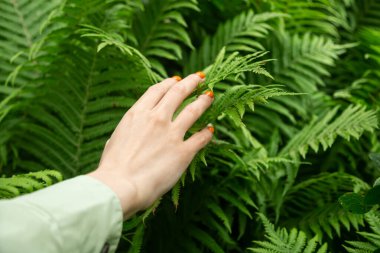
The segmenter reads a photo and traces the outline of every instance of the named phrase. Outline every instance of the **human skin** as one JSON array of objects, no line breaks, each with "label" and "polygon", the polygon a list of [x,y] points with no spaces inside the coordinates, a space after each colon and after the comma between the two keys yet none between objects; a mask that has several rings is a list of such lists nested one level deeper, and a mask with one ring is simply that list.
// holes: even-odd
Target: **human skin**
[{"label": "human skin", "polygon": [[211,104],[213,100],[213,95],[211,91],[207,92],[185,107],[173,121],[173,115],[185,98],[191,94],[200,82],[204,81],[204,75],[202,71],[192,74],[181,80],[177,77],[168,78],[150,87],[125,114],[117,126],[105,147],[98,168],[88,175],[102,182],[110,187],[119,198],[124,215],[124,220],[138,211],[148,207],[157,199],[172,188],[184,172],[197,152],[209,143],[213,134],[213,127],[207,127],[184,140],[185,134],[188,130]]}]

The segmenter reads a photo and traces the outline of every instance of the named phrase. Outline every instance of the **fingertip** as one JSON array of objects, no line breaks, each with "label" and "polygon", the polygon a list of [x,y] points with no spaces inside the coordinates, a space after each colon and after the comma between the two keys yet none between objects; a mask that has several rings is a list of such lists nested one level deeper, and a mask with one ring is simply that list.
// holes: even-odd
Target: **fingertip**
[{"label": "fingertip", "polygon": [[190,148],[192,150],[196,153],[203,148],[212,140],[214,128],[212,125],[210,127],[209,125],[206,127],[192,136],[186,141]]},{"label": "fingertip", "polygon": [[211,124],[209,125],[207,125],[207,127],[200,131],[201,135],[199,143],[200,143],[199,149],[202,149],[204,147],[211,141],[214,134],[214,130],[215,130],[213,125]]},{"label": "fingertip", "polygon": [[207,128],[209,131],[210,132],[212,133],[210,134],[214,134],[215,129],[213,125],[214,124],[209,123],[207,126]]},{"label": "fingertip", "polygon": [[194,74],[198,75],[201,79],[204,79],[206,76],[204,72],[200,71],[199,71]]},{"label": "fingertip", "polygon": [[198,72],[191,74],[186,77],[189,78],[191,80],[196,82],[197,84],[200,83],[204,82],[205,78],[205,74],[202,72]]},{"label": "fingertip", "polygon": [[212,99],[214,99],[214,94],[212,90],[208,90],[206,91],[202,94],[206,95]]},{"label": "fingertip", "polygon": [[177,81],[181,81],[182,79],[183,78],[177,75],[171,77]]}]

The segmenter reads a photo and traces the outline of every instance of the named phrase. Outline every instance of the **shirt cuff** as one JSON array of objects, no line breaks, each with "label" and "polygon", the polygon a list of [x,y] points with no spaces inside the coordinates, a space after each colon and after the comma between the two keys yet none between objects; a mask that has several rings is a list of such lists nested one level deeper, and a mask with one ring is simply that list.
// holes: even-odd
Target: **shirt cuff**
[{"label": "shirt cuff", "polygon": [[106,243],[109,245],[109,252],[115,252],[122,232],[123,214],[120,202],[115,193],[107,186],[94,178],[87,176],[78,176],[30,194],[19,197],[13,200],[17,202],[25,202],[39,209],[55,224],[51,224],[57,232],[59,247],[64,252],[100,252]]}]

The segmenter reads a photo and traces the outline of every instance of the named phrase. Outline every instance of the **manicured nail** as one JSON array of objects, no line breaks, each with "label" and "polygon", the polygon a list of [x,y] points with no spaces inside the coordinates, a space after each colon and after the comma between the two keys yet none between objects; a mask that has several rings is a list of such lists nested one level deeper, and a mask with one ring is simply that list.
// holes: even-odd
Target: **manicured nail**
[{"label": "manicured nail", "polygon": [[214,94],[213,91],[209,90],[208,90],[203,93],[213,99],[214,98]]},{"label": "manicured nail", "polygon": [[215,131],[214,127],[210,122],[207,126],[207,129],[212,133],[214,133],[214,129]]},{"label": "manicured nail", "polygon": [[171,77],[178,81],[181,81],[182,79],[180,76],[176,75]]},{"label": "manicured nail", "polygon": [[200,71],[199,71],[194,74],[197,74],[200,78],[204,79],[202,78],[205,78],[206,75],[204,75],[206,74]]}]

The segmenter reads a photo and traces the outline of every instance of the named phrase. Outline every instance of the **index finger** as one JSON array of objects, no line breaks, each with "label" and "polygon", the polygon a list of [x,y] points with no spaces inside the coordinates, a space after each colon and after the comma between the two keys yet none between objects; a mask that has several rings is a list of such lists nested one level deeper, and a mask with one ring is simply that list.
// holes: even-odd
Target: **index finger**
[{"label": "index finger", "polygon": [[195,89],[200,82],[204,80],[205,75],[202,71],[188,76],[182,80],[171,87],[170,89],[156,106],[157,110],[161,112],[158,112],[164,114],[168,117],[172,117],[174,113],[180,105]]}]

